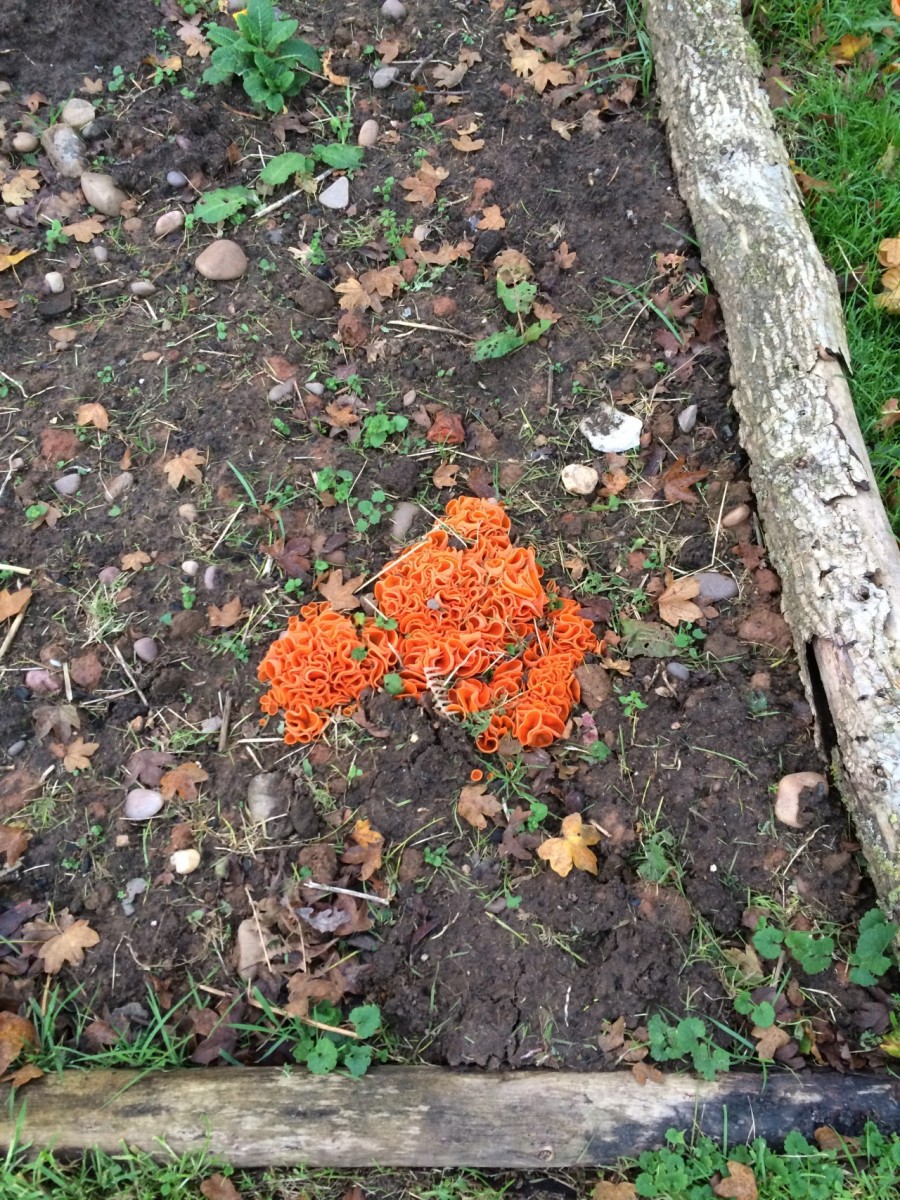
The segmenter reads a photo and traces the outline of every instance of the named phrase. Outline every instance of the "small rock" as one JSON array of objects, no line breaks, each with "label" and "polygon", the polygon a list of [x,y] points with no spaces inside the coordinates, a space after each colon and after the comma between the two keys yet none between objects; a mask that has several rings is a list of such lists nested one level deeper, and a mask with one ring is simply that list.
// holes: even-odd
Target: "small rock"
[{"label": "small rock", "polygon": [[132,473],[125,471],[120,473],[107,483],[104,484],[104,490],[107,497],[110,501],[114,501],[121,497],[132,485],[134,481],[134,477]]},{"label": "small rock", "polygon": [[81,176],[87,165],[86,148],[82,140],[75,131],[65,124],[54,124],[42,132],[41,142],[55,170],[64,177],[73,178]]},{"label": "small rock", "polygon": [[391,520],[391,536],[398,541],[404,540],[420,511],[419,506],[411,501],[402,501],[397,503]]},{"label": "small rock", "polygon": [[135,280],[130,284],[129,289],[131,293],[137,297],[146,297],[154,294],[157,290],[154,284],[147,280]]},{"label": "small rock", "polygon": [[323,396],[325,391],[324,384],[318,381],[313,380],[307,382],[305,385],[305,390],[316,396]]},{"label": "small rock", "polygon": [[149,819],[158,814],[163,806],[163,798],[160,792],[150,789],[139,788],[131,790],[126,797],[124,808],[124,817],[130,820],[140,821]]},{"label": "small rock", "polygon": [[82,98],[73,97],[64,106],[60,114],[60,120],[66,125],[75,130],[81,130],[92,122],[95,116],[94,106],[88,101]]},{"label": "small rock", "polygon": [[178,510],[178,514],[181,519],[191,523],[195,522],[198,517],[198,512],[196,507],[193,503],[187,502],[179,506]]},{"label": "small rock", "polygon": [[174,188],[180,188],[185,186],[188,181],[186,176],[180,171],[174,169],[167,172],[166,177],[166,181],[168,185]]},{"label": "small rock", "polygon": [[340,176],[318,195],[318,200],[324,207],[334,210],[340,210],[349,206],[349,183],[346,176]]},{"label": "small rock", "polygon": [[204,589],[211,592],[215,590],[218,584],[218,569],[214,566],[210,566],[204,571],[203,582]]},{"label": "small rock", "polygon": [[53,485],[54,488],[60,496],[71,497],[78,493],[81,485],[81,476],[73,473],[64,476],[56,480]]},{"label": "small rock", "polygon": [[134,655],[143,662],[148,664],[154,662],[159,653],[156,641],[150,637],[143,637],[134,641],[133,648]]},{"label": "small rock", "polygon": [[399,75],[399,68],[394,66],[385,66],[377,69],[372,76],[372,86],[377,90],[383,90],[387,88],[396,81]]},{"label": "small rock", "polygon": [[147,890],[148,883],[146,879],[140,877],[136,877],[127,881],[124,888],[124,895],[121,900],[122,909],[125,916],[132,916],[136,908],[134,902],[136,898]]},{"label": "small rock", "polygon": [[219,239],[207,246],[197,257],[194,264],[197,271],[205,278],[216,281],[230,281],[241,277],[247,268],[248,260],[242,248],[236,243],[228,239]]},{"label": "small rock", "polygon": [[15,151],[22,154],[30,153],[36,150],[39,145],[39,141],[37,137],[29,131],[21,130],[15,134],[12,140],[12,146]]},{"label": "small rock", "polygon": [[271,402],[278,403],[284,400],[293,393],[294,387],[293,381],[290,380],[274,385],[267,394],[267,399]]},{"label": "small rock", "polygon": [[433,301],[432,311],[434,316],[441,319],[445,319],[454,315],[457,309],[457,303],[452,297],[446,296],[439,296]]},{"label": "small rock", "polygon": [[165,236],[183,228],[185,221],[184,213],[179,210],[173,210],[161,215],[157,220],[155,224],[155,234],[159,237]]},{"label": "small rock", "polygon": [[574,495],[589,496],[594,492],[599,483],[599,474],[596,469],[588,465],[575,463],[566,465],[561,472],[561,482],[566,491]]},{"label": "small rock", "polygon": [[98,581],[105,586],[110,586],[116,581],[121,573],[120,569],[112,564],[103,568],[98,574]]},{"label": "small rock", "polygon": [[86,140],[91,141],[95,141],[105,136],[109,131],[109,125],[107,120],[102,119],[98,120],[94,120],[85,125],[80,131],[81,136]]},{"label": "small rock", "polygon": [[192,873],[199,867],[201,860],[201,856],[198,850],[194,848],[189,848],[176,851],[170,856],[170,863],[174,871],[179,874],[186,875]]},{"label": "small rock", "polygon": [[120,215],[122,207],[127,197],[117,186],[110,174],[85,171],[80,176],[80,185],[86,200],[95,210],[104,215],[112,217],[116,217]]},{"label": "small rock", "polygon": [[745,504],[741,504],[732,509],[722,517],[721,524],[723,528],[732,528],[745,522],[750,518],[751,512],[749,506]]},{"label": "small rock", "polygon": [[809,820],[802,811],[801,798],[805,792],[810,791],[809,799],[819,805],[828,793],[828,783],[824,776],[816,772],[802,771],[782,777],[777,786],[774,808],[776,819],[790,827],[799,829],[809,824]]},{"label": "small rock", "polygon": [[61,294],[65,289],[65,281],[63,275],[57,271],[50,271],[45,274],[44,281],[50,292],[54,294]]},{"label": "small rock", "polygon": [[20,739],[9,746],[6,752],[9,758],[14,758],[21,754],[25,749],[27,744],[25,740]]},{"label": "small rock", "polygon": [[698,413],[698,408],[697,404],[690,404],[679,414],[677,419],[679,427],[683,433],[687,434],[695,427]]},{"label": "small rock", "polygon": [[25,686],[32,692],[36,694],[51,695],[61,691],[61,685],[57,677],[45,668],[32,668],[26,672],[24,680]]},{"label": "small rock", "polygon": [[374,145],[377,141],[380,132],[378,122],[373,119],[368,119],[362,125],[359,130],[357,140],[358,145],[368,148]]},{"label": "small rock", "polygon": [[181,567],[183,574],[189,578],[195,577],[198,573],[201,565],[195,560],[186,560],[182,562]]},{"label": "small rock", "polygon": [[251,819],[256,824],[262,824],[276,817],[286,815],[288,810],[283,793],[284,777],[277,773],[256,774],[250,781],[247,793],[247,805]]},{"label": "small rock", "polygon": [[333,292],[324,282],[311,278],[303,283],[293,294],[294,301],[298,309],[307,316],[322,317],[330,315],[336,306],[337,302]]},{"label": "small rock", "polygon": [[39,302],[36,307],[39,315],[46,320],[51,320],[59,317],[69,312],[74,304],[74,296],[70,290],[66,289],[57,295],[51,294]]},{"label": "small rock", "polygon": [[713,603],[732,598],[737,595],[739,590],[737,583],[732,577],[715,572],[701,572],[697,577],[700,587],[700,592],[698,598],[701,603]]},{"label": "small rock", "polygon": [[591,412],[580,422],[579,429],[594,450],[604,453],[622,453],[639,446],[643,426],[640,419],[632,415],[621,411],[608,404],[600,402],[594,405]]},{"label": "small rock", "polygon": [[384,0],[380,10],[382,15],[387,19],[398,22],[403,20],[406,14],[406,9],[404,4],[399,0]]},{"label": "small rock", "polygon": [[108,261],[109,255],[107,248],[101,245],[96,245],[92,247],[92,252],[96,262],[100,263],[104,263]]},{"label": "small rock", "polygon": [[688,680],[690,676],[690,672],[688,668],[678,661],[669,661],[666,666],[666,673],[675,680],[683,682]]}]

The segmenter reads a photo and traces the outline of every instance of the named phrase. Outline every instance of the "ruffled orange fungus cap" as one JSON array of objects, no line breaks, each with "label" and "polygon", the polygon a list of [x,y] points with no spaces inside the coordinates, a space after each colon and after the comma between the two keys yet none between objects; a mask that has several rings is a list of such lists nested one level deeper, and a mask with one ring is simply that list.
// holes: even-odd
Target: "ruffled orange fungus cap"
[{"label": "ruffled orange fungus cap", "polygon": [[601,651],[590,622],[579,615],[577,603],[543,587],[533,549],[510,543],[510,522],[500,502],[462,496],[447,503],[446,515],[418,544],[390,563],[373,587],[379,614],[397,625],[390,629],[368,616],[361,624],[320,604],[306,605],[269,649],[259,668],[259,679],[270,687],[259,703],[266,714],[284,713],[286,743],[305,743],[317,738],[335,712],[350,713],[364,689],[377,686],[388,672],[396,672],[404,684],[401,696],[418,697],[430,692],[437,708],[448,718],[467,722],[481,751],[494,752],[507,734],[528,748],[543,748],[562,736],[573,704],[580,698],[574,671],[588,653]]}]

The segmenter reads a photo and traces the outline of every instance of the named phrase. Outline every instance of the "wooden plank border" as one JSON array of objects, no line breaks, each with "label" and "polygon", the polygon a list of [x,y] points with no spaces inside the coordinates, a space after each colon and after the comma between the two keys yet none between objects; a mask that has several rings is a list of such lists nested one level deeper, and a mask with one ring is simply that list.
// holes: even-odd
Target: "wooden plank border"
[{"label": "wooden plank border", "polygon": [[666,1075],[661,1083],[640,1085],[632,1074],[525,1071],[486,1074],[427,1067],[384,1067],[359,1080],[266,1068],[189,1069],[152,1073],[108,1070],[70,1071],[40,1079],[5,1100],[0,1145],[17,1141],[69,1153],[98,1148],[114,1154],[125,1146],[159,1156],[204,1149],[239,1167],[307,1165],[314,1167],[420,1167],[521,1168],[598,1166],[663,1145],[667,1128],[699,1129],[717,1139],[726,1132],[731,1145],[760,1135],[777,1144],[794,1128],[811,1137],[816,1126],[829,1125],[846,1134],[857,1133],[869,1117],[885,1131],[900,1131],[900,1082],[892,1077],[812,1071],[796,1074],[731,1073],[709,1083],[682,1075]]}]

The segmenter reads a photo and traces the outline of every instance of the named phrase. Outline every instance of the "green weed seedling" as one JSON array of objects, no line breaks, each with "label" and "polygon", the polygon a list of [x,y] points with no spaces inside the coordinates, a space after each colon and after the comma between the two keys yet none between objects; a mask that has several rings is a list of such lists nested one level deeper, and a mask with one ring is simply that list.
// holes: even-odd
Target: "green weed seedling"
[{"label": "green weed seedling", "polygon": [[248,0],[247,10],[234,15],[235,28],[213,24],[207,27],[206,36],[216,47],[203,77],[204,82],[210,84],[229,83],[235,75],[240,78],[245,92],[254,104],[278,114],[284,107],[286,99],[297,95],[309,80],[309,72],[318,73],[321,65],[318,53],[308,42],[293,36],[298,27],[298,21],[277,18],[272,0]]},{"label": "green weed seedling", "polygon": [[877,907],[866,913],[859,922],[859,936],[855,950],[848,956],[851,967],[849,978],[852,982],[861,986],[874,986],[894,963],[885,952],[891,945],[898,932],[897,925],[887,920]]},{"label": "green weed seedling", "polygon": [[654,1014],[647,1023],[650,1055],[655,1061],[662,1062],[683,1059],[690,1060],[695,1071],[709,1081],[719,1072],[725,1072],[730,1069],[732,1058],[725,1049],[715,1045],[704,1021],[697,1017],[685,1017],[674,1026],[670,1025],[658,1014]]},{"label": "green weed seedling", "polygon": [[368,449],[379,449],[385,445],[389,438],[395,434],[404,432],[409,424],[409,418],[400,414],[390,414],[385,411],[383,402],[378,402],[375,413],[369,415],[364,419],[362,431],[362,445]]},{"label": "green weed seedling", "polygon": [[776,959],[786,950],[806,974],[813,975],[823,972],[831,964],[835,946],[834,939],[827,935],[818,935],[814,932],[799,930],[783,930],[771,925],[764,916],[759,922],[752,938],[754,948],[765,959]]},{"label": "green weed seedling", "polygon": [[352,493],[354,474],[348,470],[325,467],[315,473],[315,486],[320,495],[327,493],[331,495],[338,504],[348,501]]},{"label": "green weed seedling", "polygon": [[[381,1028],[381,1013],[377,1005],[367,1004],[350,1009],[347,1019],[360,1040],[351,1039],[337,1032],[326,1032],[307,1025],[299,1025],[294,1055],[296,1061],[305,1065],[312,1074],[325,1075],[342,1068],[354,1078],[359,1078],[365,1074],[377,1053],[376,1048],[364,1040],[374,1037]],[[341,1011],[333,1004],[324,1000],[311,1009],[310,1016],[323,1024],[335,1026],[341,1022]]]}]

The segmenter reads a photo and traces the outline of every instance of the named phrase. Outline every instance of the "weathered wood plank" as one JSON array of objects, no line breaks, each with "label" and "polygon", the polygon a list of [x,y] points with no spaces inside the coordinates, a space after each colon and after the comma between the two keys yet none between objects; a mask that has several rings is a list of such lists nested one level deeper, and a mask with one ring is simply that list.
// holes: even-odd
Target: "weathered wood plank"
[{"label": "weathered wood plank", "polygon": [[378,1069],[359,1081],[337,1076],[319,1078],[267,1068],[191,1070],[151,1073],[106,1070],[72,1071],[33,1082],[10,1103],[1,1093],[0,1145],[8,1146],[21,1119],[20,1138],[36,1145],[74,1152],[95,1147],[114,1153],[124,1145],[159,1154],[161,1141],[177,1153],[204,1148],[239,1166],[292,1165],[522,1168],[601,1165],[661,1144],[669,1126],[687,1130],[695,1125],[717,1138],[726,1122],[731,1143],[760,1135],[777,1144],[794,1127],[808,1136],[822,1123],[853,1134],[869,1116],[887,1130],[900,1130],[900,1082],[883,1077],[807,1072],[800,1075],[770,1074],[764,1086],[761,1075],[737,1072],[709,1083],[671,1074],[660,1084],[639,1085],[630,1073],[600,1074],[530,1072],[478,1074],[431,1068],[400,1067]]}]

